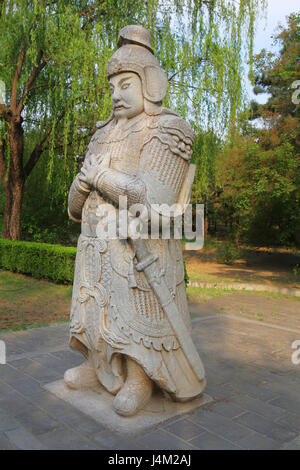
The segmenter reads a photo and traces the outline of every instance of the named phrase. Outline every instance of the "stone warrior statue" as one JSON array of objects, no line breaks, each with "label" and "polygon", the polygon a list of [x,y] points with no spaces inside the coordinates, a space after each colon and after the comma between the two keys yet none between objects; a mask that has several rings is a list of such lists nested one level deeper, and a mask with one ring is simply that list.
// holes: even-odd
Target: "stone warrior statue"
[{"label": "stone warrior statue", "polygon": [[[104,223],[103,209],[118,211],[119,197],[126,196],[128,207],[140,202],[148,207],[154,204],[188,202],[185,197],[193,140],[191,127],[174,112],[160,107],[167,90],[167,78],[153,54],[150,33],[141,26],[131,25],[120,30],[117,49],[108,64],[108,75],[113,112],[108,121],[97,123],[98,129],[92,138],[81,170],[70,187],[68,206],[69,215],[75,222],[81,222],[81,232],[77,248],[70,323],[70,346],[82,352],[86,359],[84,363],[65,372],[64,380],[67,386],[73,389],[93,388],[100,382],[114,397],[113,408],[119,415],[132,416],[150,400],[154,383],[176,401],[187,401],[202,395],[205,385],[204,370],[198,356],[198,373],[185,351],[191,347],[195,349],[190,336],[190,319],[184,283],[184,269],[180,239],[143,239],[144,246],[152,256],[169,300],[165,304],[160,300],[142,269],[138,269],[135,245],[132,239],[107,239],[98,235],[97,225]],[[167,306],[174,309],[178,319],[176,332],[171,318],[166,315]],[[185,349],[180,338],[181,331],[185,331]]]}]

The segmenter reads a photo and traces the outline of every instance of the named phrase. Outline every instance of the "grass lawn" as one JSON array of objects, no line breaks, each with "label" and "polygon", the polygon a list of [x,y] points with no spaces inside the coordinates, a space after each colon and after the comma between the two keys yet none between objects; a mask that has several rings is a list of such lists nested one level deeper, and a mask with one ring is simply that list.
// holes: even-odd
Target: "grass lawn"
[{"label": "grass lawn", "polygon": [[216,261],[216,256],[218,247],[223,242],[208,238],[204,245],[203,249],[195,251],[184,251],[184,256],[186,263],[187,272],[190,279],[215,282],[245,282],[287,287],[300,288],[300,255],[299,251],[290,249],[283,249],[243,246],[243,253],[241,258],[234,261],[232,265],[221,264]]},{"label": "grass lawn", "polygon": [[[0,270],[0,331],[23,329],[47,325],[53,323],[68,321],[71,302],[72,286],[60,285],[44,280],[38,280],[28,276]],[[246,251],[243,259],[237,261],[231,266],[219,264],[215,261],[216,242],[210,242],[203,250],[195,251],[185,251],[185,256],[187,271],[191,279],[199,279],[205,281],[227,281],[263,283],[267,285],[275,285],[293,287],[299,287],[299,273],[298,269],[300,265],[299,254],[288,250],[254,249]],[[191,301],[209,302],[218,301],[218,297],[222,296],[222,301],[240,298],[241,292],[219,288],[210,288],[188,287],[187,292],[188,296]],[[290,299],[288,304],[292,302],[291,298],[267,292],[257,292],[253,293],[247,292],[248,299],[255,299],[264,306],[267,297],[277,299]],[[293,298],[295,309],[299,310],[296,301],[300,298]]]},{"label": "grass lawn", "polygon": [[68,320],[70,308],[72,291],[72,286],[59,285],[43,280],[37,280],[31,277],[2,270],[0,273],[0,330],[11,330],[24,329],[35,326],[40,326]]}]

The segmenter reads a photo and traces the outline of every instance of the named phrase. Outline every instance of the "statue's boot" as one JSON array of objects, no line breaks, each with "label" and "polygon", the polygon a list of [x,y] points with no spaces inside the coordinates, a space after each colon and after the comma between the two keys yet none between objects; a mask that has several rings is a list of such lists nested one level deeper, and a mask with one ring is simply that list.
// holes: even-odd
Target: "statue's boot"
[{"label": "statue's boot", "polygon": [[151,398],[153,387],[153,383],[141,367],[134,361],[128,358],[127,359],[126,363],[127,365],[127,378],[125,384],[116,396],[113,402],[114,409],[119,415],[126,416],[131,416],[138,412]]},{"label": "statue's boot", "polygon": [[76,367],[67,370],[64,375],[64,381],[67,386],[72,389],[87,389],[92,388],[100,384],[96,375],[95,370],[93,366],[89,360],[88,360]]}]

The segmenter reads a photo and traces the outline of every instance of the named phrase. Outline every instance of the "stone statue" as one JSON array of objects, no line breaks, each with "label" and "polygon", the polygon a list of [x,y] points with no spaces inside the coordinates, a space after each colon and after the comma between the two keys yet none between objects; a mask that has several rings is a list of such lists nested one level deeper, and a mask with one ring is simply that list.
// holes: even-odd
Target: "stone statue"
[{"label": "stone statue", "polygon": [[[150,33],[141,26],[131,25],[120,30],[117,49],[108,64],[108,75],[113,112],[107,121],[97,123],[98,129],[92,138],[81,170],[73,182],[69,192],[68,209],[70,218],[82,225],[77,248],[70,323],[70,346],[82,352],[87,360],[80,366],[67,370],[64,377],[66,385],[73,389],[93,388],[100,383],[114,396],[113,409],[122,416],[132,416],[145,405],[150,398],[155,384],[175,401],[187,401],[200,396],[205,386],[204,369],[190,337],[190,318],[185,289],[181,241],[176,239],[148,238],[140,242],[129,238],[108,239],[99,235],[99,228],[105,221],[103,209],[118,213],[120,196],[127,197],[128,208],[138,203],[147,206],[165,203],[171,205],[181,200],[185,203],[190,192],[186,185],[190,167],[189,162],[192,154],[193,134],[190,126],[173,111],[161,107],[167,88],[167,79],[152,51],[152,45]],[[156,280],[150,277],[151,268],[155,270]]]}]

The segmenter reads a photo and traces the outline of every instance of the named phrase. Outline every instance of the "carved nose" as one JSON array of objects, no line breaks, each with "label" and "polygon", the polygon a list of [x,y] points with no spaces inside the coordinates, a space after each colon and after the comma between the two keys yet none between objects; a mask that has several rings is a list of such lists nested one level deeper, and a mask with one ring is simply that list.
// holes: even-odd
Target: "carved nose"
[{"label": "carved nose", "polygon": [[112,102],[115,103],[119,102],[120,100],[120,95],[118,91],[114,90],[111,96]]}]

